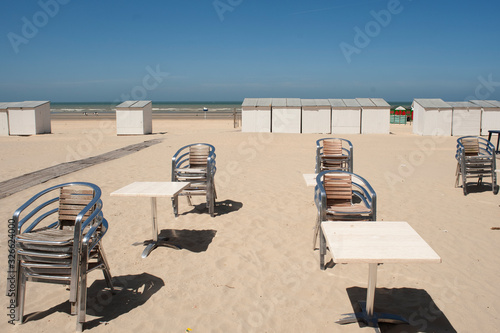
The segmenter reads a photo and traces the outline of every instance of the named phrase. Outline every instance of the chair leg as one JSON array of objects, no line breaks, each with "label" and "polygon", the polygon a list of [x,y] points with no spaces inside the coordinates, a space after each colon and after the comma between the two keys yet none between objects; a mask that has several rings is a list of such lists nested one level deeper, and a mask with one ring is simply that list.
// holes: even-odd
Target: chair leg
[{"label": "chair leg", "polygon": [[86,311],[87,289],[87,268],[88,264],[87,257],[87,249],[85,246],[82,250],[83,253],[81,261],[78,279],[77,286],[78,284],[77,291],[77,299],[76,303],[77,307],[77,311],[76,315],[77,319],[76,329],[79,333],[83,331],[83,325],[85,321]]},{"label": "chair leg", "polygon": [[20,322],[21,323],[23,323],[24,316],[24,312],[25,296],[27,279],[25,274],[24,273],[24,269],[20,269],[22,270],[19,273],[19,280],[20,284],[18,288],[17,302],[16,307],[16,320]]},{"label": "chair leg", "polygon": [[462,180],[462,184],[463,190],[464,195],[467,195],[467,177],[466,172],[467,172],[466,168],[462,168],[464,169],[461,169]]},{"label": "chair leg", "polygon": [[320,227],[319,229],[320,247],[320,268],[321,270],[325,270],[325,262],[324,264],[325,258],[324,260],[326,253],[326,243],[325,238],[321,229]]},{"label": "chair leg", "polygon": [[492,191],[495,195],[496,193],[496,172],[492,166],[492,171],[491,175],[492,181]]},{"label": "chair leg", "polygon": [[188,203],[189,206],[193,206],[191,199],[191,195],[188,195],[186,196]]},{"label": "chair leg", "polygon": [[108,288],[110,288],[111,292],[114,293],[115,291],[112,281],[112,276],[110,272],[109,266],[103,249],[100,245],[98,249],[101,260],[104,264],[103,273]]},{"label": "chair leg", "polygon": [[313,243],[313,252],[316,248],[316,244],[318,237],[319,230],[320,226],[320,219],[319,212],[317,218],[317,219],[314,232]]},{"label": "chair leg", "polygon": [[460,165],[461,164],[457,163],[456,174],[456,178],[455,187],[456,189],[459,185],[459,179],[461,175],[460,169]]},{"label": "chair leg", "polygon": [[215,216],[215,188],[213,188],[213,192],[210,193],[209,200],[209,212],[212,218],[213,217]]}]

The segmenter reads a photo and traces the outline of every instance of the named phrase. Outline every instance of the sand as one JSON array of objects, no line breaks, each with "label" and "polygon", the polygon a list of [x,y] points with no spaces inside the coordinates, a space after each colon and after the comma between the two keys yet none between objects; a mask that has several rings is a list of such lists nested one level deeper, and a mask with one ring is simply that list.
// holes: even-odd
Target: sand
[{"label": "sand", "polygon": [[[104,213],[110,224],[104,245],[115,283],[123,289],[113,296],[104,290],[103,275],[97,271],[89,274],[88,304],[86,330],[98,332],[185,332],[189,328],[194,332],[342,332],[374,331],[356,324],[341,326],[333,322],[342,314],[352,312],[357,300],[365,299],[368,270],[367,264],[336,265],[324,271],[319,270],[319,252],[312,249],[312,238],[316,215],[312,187],[307,187],[301,174],[314,172],[315,141],[328,135],[314,134],[273,134],[243,133],[233,127],[233,120],[187,120],[155,119],[151,136],[116,136],[113,119],[76,117],[52,120],[52,134],[23,137],[0,137],[1,181],[64,162],[94,156],[149,139],[164,139],[161,143],[122,158],[101,164],[49,181],[0,200],[0,218],[4,223],[0,241],[0,252],[7,254],[6,225],[14,210],[34,194],[47,187],[69,181],[87,181],[97,184],[103,191]],[[454,187],[456,162],[454,158],[456,137],[422,137],[411,134],[411,125],[391,125],[391,135],[342,135],[354,144],[354,171],[369,181],[378,194],[378,220],[407,221],[443,259],[441,264],[386,264],[379,266],[375,310],[398,313],[410,319],[411,325],[384,325],[382,332],[494,332],[500,327],[499,257],[500,231],[490,229],[499,226],[499,198],[490,191],[480,191],[464,196],[462,190]],[[194,207],[188,206],[186,198],[180,198],[179,217],[174,218],[169,199],[158,199],[159,227],[163,236],[175,234],[181,250],[159,247],[145,259],[141,258],[144,241],[152,239],[150,199],[111,197],[110,193],[134,181],[170,181],[170,158],[180,146],[195,142],[206,142],[215,145],[217,156],[217,217],[211,218],[204,207],[202,197],[194,197]],[[61,332],[74,330],[77,319],[69,314],[68,293],[63,286],[28,282],[25,310],[26,323],[14,327],[8,323],[8,297],[4,298],[0,332]],[[5,290],[7,278],[1,274],[0,289]],[[7,260],[5,254],[0,270],[6,272]]]}]

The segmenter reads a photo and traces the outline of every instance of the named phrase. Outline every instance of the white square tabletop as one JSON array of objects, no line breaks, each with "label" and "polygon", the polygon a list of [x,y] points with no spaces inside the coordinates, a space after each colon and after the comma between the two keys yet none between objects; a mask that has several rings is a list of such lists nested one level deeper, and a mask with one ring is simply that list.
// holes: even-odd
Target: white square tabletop
[{"label": "white square tabletop", "polygon": [[441,263],[441,258],[413,228],[406,222],[349,222],[327,221],[320,224],[334,262],[337,263],[403,263],[418,262]]}]

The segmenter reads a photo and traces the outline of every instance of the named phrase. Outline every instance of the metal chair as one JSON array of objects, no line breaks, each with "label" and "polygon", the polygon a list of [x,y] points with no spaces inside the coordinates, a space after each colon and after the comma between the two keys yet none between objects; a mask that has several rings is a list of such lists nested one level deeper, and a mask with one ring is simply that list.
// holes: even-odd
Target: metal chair
[{"label": "metal chair", "polygon": [[460,177],[462,177],[462,184],[464,195],[468,194],[467,188],[468,182],[471,178],[477,178],[477,185],[481,185],[484,177],[491,177],[491,185],[492,191],[496,194],[497,190],[496,177],[496,157],[495,148],[492,143],[482,137],[470,136],[465,136],[457,139],[457,148],[455,157],[457,161],[456,178],[455,187],[459,186]]},{"label": "metal chair", "polygon": [[337,170],[353,172],[353,147],[350,141],[342,138],[324,138],[316,141],[316,162],[315,173],[327,170]]},{"label": "metal chair", "polygon": [[[216,171],[216,164],[215,160],[216,156],[214,146],[204,143],[196,143],[182,147],[176,152],[172,158],[172,168],[171,177],[173,182],[181,181],[190,182],[189,186],[178,195],[187,196],[189,205],[192,205],[191,198],[194,195],[201,195],[206,196],[206,204],[210,214],[213,218],[215,215],[215,207],[216,191],[214,182],[214,178]],[[173,209],[176,217],[178,214],[178,198],[172,198]]]},{"label": "metal chair", "polygon": [[16,275],[16,285],[15,289],[16,301],[16,321],[23,322],[24,310],[24,303],[27,281],[69,285],[69,301],[71,305],[71,314],[77,314],[77,331],[82,331],[85,320],[87,292],[87,274],[96,269],[102,269],[108,287],[113,291],[112,278],[102,245],[101,240],[107,231],[108,224],[102,212],[101,189],[92,183],[72,182],[51,187],[42,191],[34,196],[16,210],[13,216],[14,223],[17,227],[15,236],[16,248],[15,269]]},{"label": "metal chair", "polygon": [[320,267],[324,270],[324,256],[326,253],[326,246],[324,238],[321,232],[321,222],[329,220],[336,221],[376,221],[376,193],[368,182],[360,176],[350,172],[330,170],[326,170],[318,174],[316,178],[317,184],[315,188],[315,203],[318,211],[313,242],[313,249],[316,249],[316,242],[319,233],[320,243]]}]

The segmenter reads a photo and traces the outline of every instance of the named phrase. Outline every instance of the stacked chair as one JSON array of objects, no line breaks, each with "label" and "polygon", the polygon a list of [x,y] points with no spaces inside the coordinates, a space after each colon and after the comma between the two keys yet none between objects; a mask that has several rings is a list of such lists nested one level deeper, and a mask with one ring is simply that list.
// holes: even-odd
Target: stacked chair
[{"label": "stacked chair", "polygon": [[87,283],[87,275],[91,270],[102,269],[108,287],[113,291],[112,279],[101,241],[109,227],[102,211],[101,189],[92,183],[74,182],[51,187],[35,195],[14,212],[13,219],[17,227],[15,236],[16,248],[15,264],[16,278],[16,320],[22,323],[24,314],[24,303],[27,281],[69,285],[69,301],[71,305],[71,313],[77,315],[77,331],[82,331],[86,313]]},{"label": "stacked chair", "polygon": [[317,184],[315,188],[315,203],[318,211],[313,243],[313,248],[316,249],[316,243],[319,233],[320,243],[320,267],[324,270],[324,257],[326,253],[326,244],[323,236],[321,232],[321,221],[376,221],[376,193],[368,182],[363,178],[353,173],[344,171],[327,170],[319,173],[316,179]]},{"label": "stacked chair", "polygon": [[[215,215],[215,205],[216,193],[214,181],[214,177],[216,172],[215,149],[212,145],[204,143],[194,143],[181,148],[176,152],[172,158],[172,168],[171,177],[173,182],[190,182],[190,186],[183,190],[179,195],[186,196],[188,200],[189,205],[192,205],[191,197],[195,195],[201,195],[206,197],[206,204],[210,214],[213,218]],[[178,214],[178,198],[172,198],[173,209],[176,217]]]},{"label": "stacked chair", "polygon": [[324,138],[316,141],[316,161],[315,174],[325,170],[339,170],[353,172],[353,146],[349,140],[338,138]]},{"label": "stacked chair", "polygon": [[455,188],[459,186],[460,176],[462,179],[462,186],[464,195],[468,195],[467,187],[470,182],[470,179],[477,179],[477,185],[481,185],[484,177],[491,177],[491,187],[493,192],[496,193],[497,189],[496,182],[496,175],[495,171],[496,167],[496,162],[495,147],[487,140],[481,137],[471,136],[465,136],[457,139],[457,148],[455,157],[457,161],[456,178]]}]

